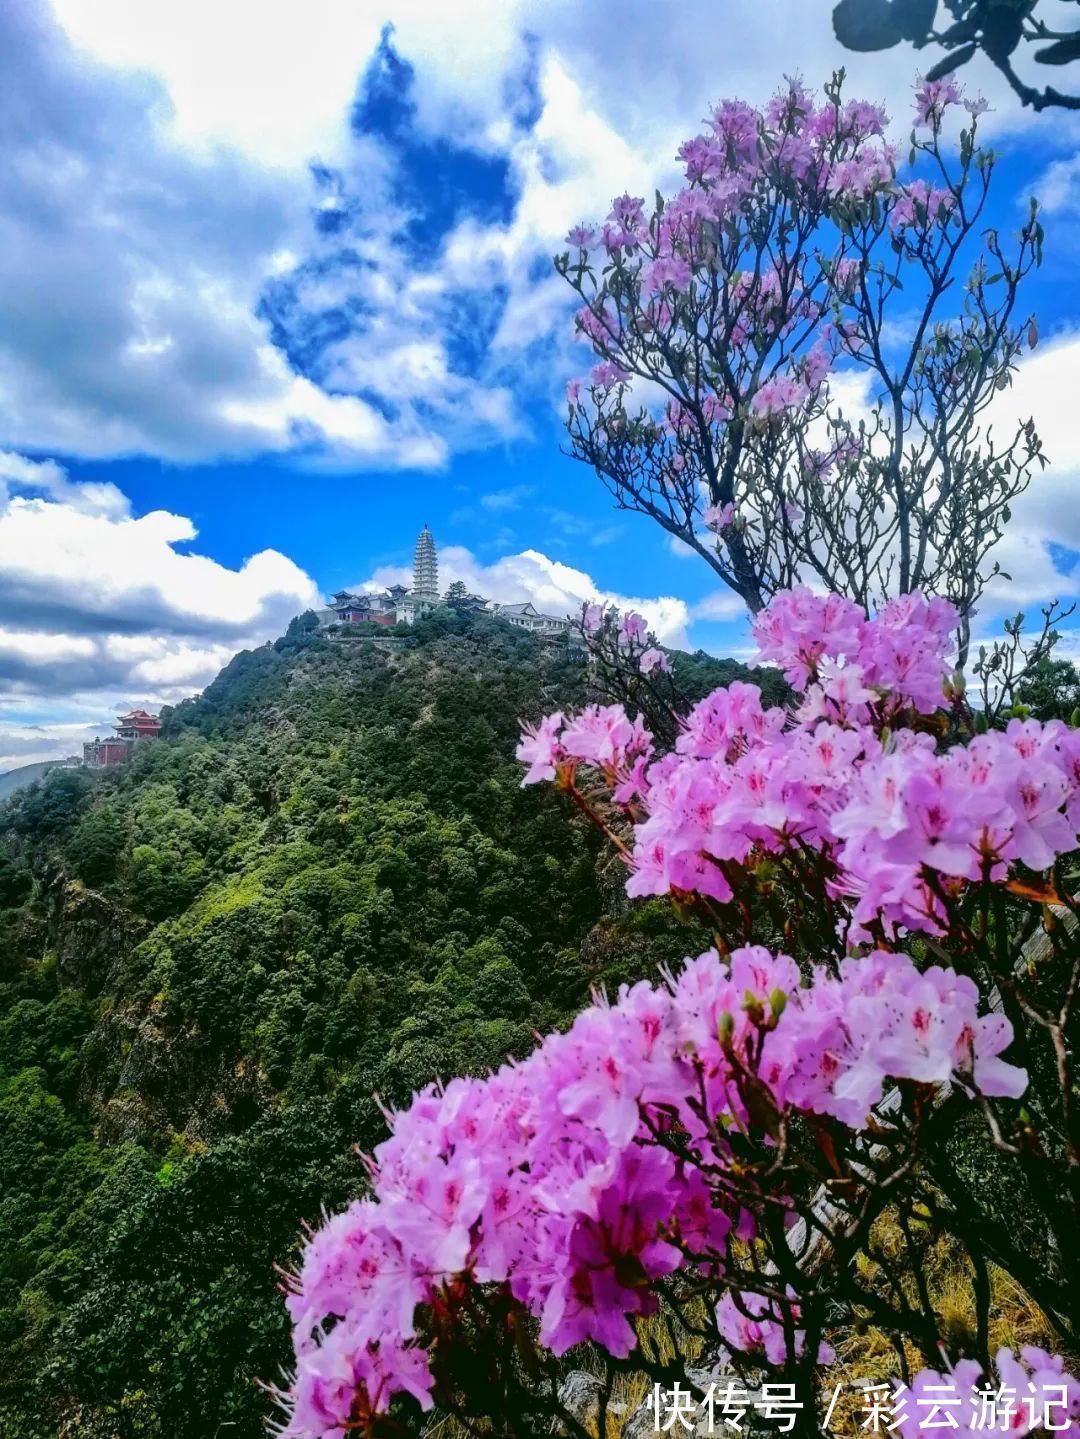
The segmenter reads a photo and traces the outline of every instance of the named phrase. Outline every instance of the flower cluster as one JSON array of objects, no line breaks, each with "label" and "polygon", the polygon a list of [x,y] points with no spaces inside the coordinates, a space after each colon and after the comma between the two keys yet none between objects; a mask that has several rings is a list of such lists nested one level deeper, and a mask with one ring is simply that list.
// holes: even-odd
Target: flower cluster
[{"label": "flower cluster", "polygon": [[850,600],[801,588],[780,593],[754,622],[761,657],[779,664],[804,699],[795,713],[763,708],[758,687],[739,683],[713,693],[692,709],[673,752],[651,762],[652,736],[617,705],[589,711],[578,721],[546,722],[524,741],[519,755],[532,764],[526,782],[583,762],[604,769],[620,803],[631,797],[640,811],[634,834],[630,895],[696,892],[726,903],[734,896],[729,865],[749,866],[792,847],[813,846],[827,857],[832,893],[851,901],[849,941],[892,939],[902,928],[941,932],[943,891],[956,882],[1000,881],[1017,863],[1041,872],[1077,845],[1080,832],[1080,734],[1059,722],[1011,721],[1004,732],[989,732],[942,751],[933,735],[906,725],[939,706],[948,677],[948,654],[955,613],[945,601],[910,594],[891,601],[869,620]]},{"label": "flower cluster", "polygon": [[[755,1222],[732,1188],[720,1199],[709,1177],[730,1162],[729,1133],[768,1103],[776,1114],[790,1107],[861,1127],[889,1079],[925,1083],[953,1080],[989,1095],[1019,1095],[1026,1077],[1000,1057],[1012,1036],[1001,1017],[980,1015],[974,983],[938,967],[921,974],[904,955],[878,953],[844,962],[837,978],[821,970],[806,987],[794,959],[756,946],[736,950],[727,963],[708,950],[663,984],[623,986],[614,1005],[597,998],[565,1034],[550,1034],[528,1058],[487,1077],[428,1088],[391,1120],[392,1134],[372,1156],[373,1197],[330,1219],[309,1239],[287,1301],[294,1326],[296,1379],[283,1401],[289,1414],[282,1432],[297,1439],[343,1435],[355,1415],[383,1411],[397,1393],[412,1394],[425,1409],[432,1399],[431,1349],[440,1341],[440,1317],[471,1285],[502,1285],[539,1320],[540,1340],[556,1355],[589,1338],[619,1357],[637,1344],[632,1320],[656,1306],[651,1283],[687,1265],[722,1282],[728,1235],[751,1236]],[[716,1325],[732,1347],[782,1361],[791,1332],[796,1354],[803,1345],[797,1304],[727,1293],[720,1299]]]},{"label": "flower cluster", "polygon": [[[885,115],[877,105],[830,96],[821,103],[797,82],[792,82],[762,109],[734,99],[715,106],[708,129],[680,146],[687,184],[651,216],[642,197],[617,196],[603,226],[575,225],[566,237],[581,266],[614,262],[620,274],[633,279],[634,305],[626,294],[610,295],[603,289],[575,315],[577,333],[603,355],[587,381],[596,400],[631,382],[632,376],[607,350],[624,342],[635,305],[646,329],[666,329],[678,322],[680,308],[715,261],[717,226],[743,222],[755,229],[781,192],[806,216],[826,220],[872,201],[886,209],[892,235],[948,224],[956,196],[919,178],[903,184],[896,179],[897,155],[884,138]],[[753,392],[742,397],[750,415],[765,423],[802,410],[824,382],[840,349],[854,347],[827,322],[832,302],[850,300],[860,263],[844,254],[830,263],[831,277],[803,275],[797,258],[735,268],[724,308],[732,318],[726,348],[756,356],[803,325],[813,332],[813,342],[786,367],[761,371]],[[952,79],[922,86],[916,96],[916,123],[937,133],[944,108],[960,98]],[[726,423],[737,406],[733,395],[709,394],[701,403],[709,423]],[[677,433],[681,417],[676,401],[664,421]],[[571,407],[580,404],[581,382],[573,382]]]},{"label": "flower cluster", "polygon": [[803,585],[779,593],[754,622],[753,634],[761,659],[778,664],[793,687],[804,690],[824,656],[850,670],[857,667],[860,681],[870,688],[890,692],[896,701],[928,714],[942,703],[942,684],[957,622],[956,610],[946,601],[910,593],[891,600],[870,620],[854,602],[838,594],[816,595]]},{"label": "flower cluster", "polygon": [[926,1369],[913,1377],[910,1387],[897,1384],[890,1408],[888,1428],[905,1439],[920,1439],[932,1429],[948,1429],[958,1439],[975,1439],[988,1433],[1003,1433],[1018,1439],[1034,1431],[1080,1434],[1080,1382],[1065,1371],[1062,1359],[1034,1346],[1023,1346],[1018,1357],[1006,1348],[999,1349],[993,1360],[997,1378],[984,1377],[981,1365],[973,1360],[960,1360],[949,1375]]}]

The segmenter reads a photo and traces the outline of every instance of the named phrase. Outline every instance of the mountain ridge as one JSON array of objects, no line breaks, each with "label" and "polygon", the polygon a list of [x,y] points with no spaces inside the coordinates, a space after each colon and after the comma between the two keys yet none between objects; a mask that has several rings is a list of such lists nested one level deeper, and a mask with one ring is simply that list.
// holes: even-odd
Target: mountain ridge
[{"label": "mountain ridge", "polygon": [[[253,1381],[273,1377],[287,1353],[287,1327],[273,1272],[293,1254],[300,1226],[362,1191],[364,1171],[351,1146],[371,1149],[386,1131],[375,1093],[395,1104],[438,1075],[482,1071],[530,1048],[536,1031],[567,1023],[593,984],[618,985],[708,943],[659,904],[628,904],[620,866],[547,787],[524,789],[513,753],[519,719],[588,700],[590,681],[579,653],[542,643],[491,617],[439,613],[415,626],[407,644],[389,650],[364,635],[328,640],[302,616],[276,644],[238,654],[201,696],[163,712],[163,739],[140,746],[127,767],[103,772],[59,770],[0,808],[0,1401],[0,1433],[12,1439],[202,1439],[223,1424],[236,1438],[261,1434],[268,1403]],[[729,662],[675,655],[683,684],[700,692],[747,671]]]}]

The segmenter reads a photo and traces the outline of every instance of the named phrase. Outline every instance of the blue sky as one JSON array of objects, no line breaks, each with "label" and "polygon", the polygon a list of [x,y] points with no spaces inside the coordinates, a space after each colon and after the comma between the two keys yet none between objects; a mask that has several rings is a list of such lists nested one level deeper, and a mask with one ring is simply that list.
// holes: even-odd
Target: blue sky
[{"label": "blue sky", "polygon": [[[381,0],[191,0],[184,6],[125,0],[9,0],[0,20],[0,768],[69,752],[122,704],[159,705],[200,689],[237,647],[264,642],[320,593],[400,572],[425,521],[438,539],[445,574],[504,601],[529,597],[551,610],[593,594],[638,602],[664,639],[729,652],[745,643],[736,607],[699,560],[680,553],[645,519],[616,511],[597,478],[560,454],[562,389],[584,361],[569,339],[569,300],[549,261],[570,223],[605,213],[614,192],[648,193],[676,177],[675,149],[721,95],[764,99],[787,72],[818,84],[843,62],[850,90],[907,114],[916,57],[842,55],[831,40],[827,0],[686,0],[677,7],[632,0]],[[1047,202],[1048,260],[1026,294],[1045,337],[1009,399],[1036,417],[1054,468],[1020,505],[1003,557],[1016,582],[983,609],[990,630],[996,611],[1078,591],[1080,437],[1070,422],[1080,373],[1080,267],[1073,238],[1080,198],[1080,126],[1067,116],[1027,117],[989,73],[972,71],[967,84],[986,93],[1000,159],[992,220],[1009,229],[1032,191]]]}]

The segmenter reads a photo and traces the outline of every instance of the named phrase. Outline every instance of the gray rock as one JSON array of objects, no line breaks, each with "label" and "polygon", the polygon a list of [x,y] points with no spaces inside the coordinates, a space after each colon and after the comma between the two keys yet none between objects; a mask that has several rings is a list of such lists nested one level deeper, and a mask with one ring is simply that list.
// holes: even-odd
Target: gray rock
[{"label": "gray rock", "polygon": [[[559,1385],[557,1393],[558,1402],[577,1422],[587,1427],[595,1427],[599,1418],[599,1412],[604,1390],[604,1381],[598,1377],[585,1371],[573,1370],[566,1375]],[[625,1404],[610,1402],[607,1409],[608,1416],[617,1417],[625,1412]],[[554,1433],[564,1433],[564,1425],[555,1420]]]},{"label": "gray rock", "polygon": [[603,1382],[596,1376],[582,1370],[573,1370],[568,1373],[559,1385],[558,1392],[559,1403],[579,1422],[583,1422],[598,1409],[603,1389]]},{"label": "gray rock", "polygon": [[[678,1418],[669,1430],[658,1429],[651,1396],[630,1416],[621,1432],[620,1439],[656,1439],[661,1433],[683,1439],[707,1439],[725,1435],[727,1439],[755,1439],[778,1432],[754,1410],[753,1404],[759,1393],[757,1388],[717,1369],[689,1368],[682,1388],[691,1393],[707,1393],[711,1384],[722,1386],[730,1381],[746,1394],[746,1412],[741,1421],[741,1428],[737,1430],[728,1426],[722,1414],[717,1410],[710,1428],[709,1415],[704,1406],[690,1408],[687,1417],[695,1421],[693,1429],[689,1428]],[[669,1416],[661,1408],[661,1424]]]}]

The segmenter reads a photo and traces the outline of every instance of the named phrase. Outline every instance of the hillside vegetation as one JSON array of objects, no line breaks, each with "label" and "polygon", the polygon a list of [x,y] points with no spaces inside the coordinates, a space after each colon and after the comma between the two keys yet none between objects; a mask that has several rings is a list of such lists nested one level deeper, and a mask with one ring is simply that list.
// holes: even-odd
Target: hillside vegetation
[{"label": "hillside vegetation", "polygon": [[[275,645],[238,655],[202,696],[168,713],[163,741],[141,747],[129,769],[101,774],[61,769],[0,809],[0,1434],[6,1439],[205,1439],[259,1435],[269,1407],[255,1377],[274,1378],[287,1350],[287,1320],[275,1287],[274,1265],[289,1263],[301,1224],[363,1189],[364,1167],[353,1147],[372,1148],[386,1131],[376,1096],[393,1105],[436,1076],[480,1071],[531,1045],[533,1032],[566,1022],[594,984],[615,985],[702,945],[662,904],[627,906],[619,868],[547,788],[523,790],[513,754],[519,719],[588,698],[582,661],[565,647],[548,650],[499,621],[439,612],[394,648],[364,636],[329,641],[301,619]],[[678,656],[679,683],[698,695],[741,671],[735,664]]]}]

